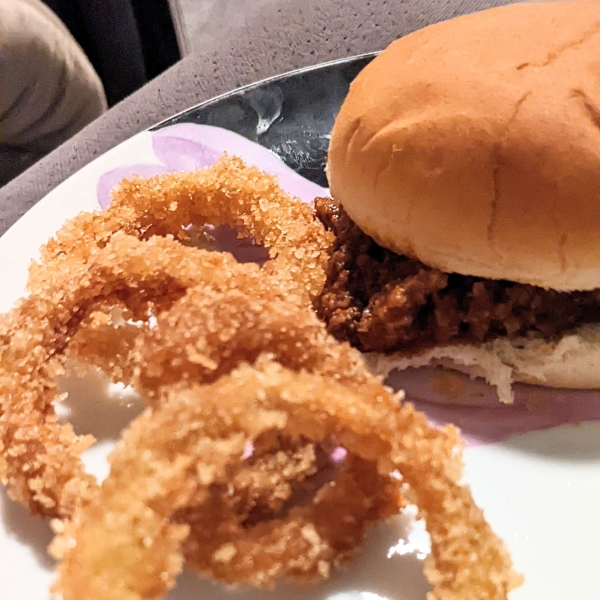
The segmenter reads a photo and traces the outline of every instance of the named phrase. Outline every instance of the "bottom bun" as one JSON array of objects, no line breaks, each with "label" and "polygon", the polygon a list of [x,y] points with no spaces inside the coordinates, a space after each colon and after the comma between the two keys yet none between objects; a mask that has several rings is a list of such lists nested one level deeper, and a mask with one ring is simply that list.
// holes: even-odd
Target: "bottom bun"
[{"label": "bottom bun", "polygon": [[453,345],[436,347],[422,354],[410,357],[395,355],[388,356],[366,353],[365,358],[371,372],[386,378],[394,371],[430,366],[439,366],[466,374],[473,378],[482,378],[496,388],[500,402],[509,404],[514,401],[513,383],[518,382],[547,387],[571,389],[600,389],[600,325],[586,325],[571,332],[555,342],[547,342],[540,338],[532,337],[511,340],[500,338],[479,346],[467,345]]}]

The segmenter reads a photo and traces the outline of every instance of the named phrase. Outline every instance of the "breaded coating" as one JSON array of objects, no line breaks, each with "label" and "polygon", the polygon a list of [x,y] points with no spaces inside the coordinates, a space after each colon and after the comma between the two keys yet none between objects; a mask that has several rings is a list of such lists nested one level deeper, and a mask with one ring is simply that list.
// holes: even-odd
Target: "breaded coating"
[{"label": "breaded coating", "polygon": [[45,285],[49,267],[77,259],[86,262],[118,231],[141,239],[171,235],[184,242],[188,237],[186,230],[189,226],[216,225],[228,225],[239,229],[240,235],[252,238],[270,251],[271,260],[263,267],[267,273],[276,274],[278,278],[290,280],[296,292],[305,297],[313,298],[322,291],[328,257],[326,251],[333,242],[334,237],[316,218],[312,207],[293,199],[279,187],[275,178],[253,167],[245,166],[240,159],[225,157],[213,167],[193,172],[158,176],[150,179],[134,179],[121,183],[113,193],[113,201],[107,210],[101,212],[83,213],[65,224],[52,240],[43,248],[41,265],[32,268],[31,290]]},{"label": "breaded coating", "polygon": [[[182,564],[180,543],[187,526],[171,524],[175,515],[184,516],[189,502],[198,518],[192,526],[201,530],[193,542],[194,566],[221,580],[265,587],[284,574],[306,577],[328,576],[331,565],[347,557],[361,540],[367,523],[397,513],[400,501],[399,482],[390,477],[389,445],[382,434],[393,424],[379,407],[384,399],[358,397],[345,387],[316,375],[296,374],[272,362],[259,362],[256,369],[244,364],[213,384],[166,391],[158,409],[147,409],[124,434],[110,458],[111,472],[96,501],[86,507],[61,540],[67,549],[56,588],[65,600],[111,600],[160,598],[171,586]],[[282,437],[304,446],[334,440],[350,452],[344,468],[305,503],[294,505],[281,514],[270,511],[249,521],[248,482],[262,492],[265,454],[271,452],[270,461],[277,460]],[[257,442],[261,450],[253,465],[243,458],[248,442]],[[269,474],[266,490],[278,490]],[[284,456],[282,463],[284,474],[291,461]],[[391,412],[398,407],[388,399]]]},{"label": "breaded coating", "polygon": [[[474,600],[504,598],[514,581],[507,553],[474,504],[469,491],[448,475],[448,456],[440,456],[438,445],[427,443],[427,421],[408,404],[401,404],[381,387],[378,394],[366,395],[323,376],[291,372],[276,363],[259,359],[254,367],[245,364],[210,385],[166,388],[158,408],[148,410],[133,423],[111,457],[111,474],[103,485],[99,500],[84,510],[62,541],[67,550],[57,586],[65,600],[79,598],[85,592],[86,599],[159,598],[173,583],[174,572],[167,565],[181,564],[182,528],[174,529],[173,544],[163,546],[178,514],[192,529],[187,554],[192,556],[191,565],[221,580],[264,587],[283,575],[324,576],[357,545],[368,521],[390,514],[398,508],[398,481],[391,476],[397,468],[426,520],[432,541],[432,559],[426,573],[434,586],[430,599]],[[247,445],[274,431],[291,440],[314,443],[334,441],[348,452],[347,467],[315,494],[307,504],[292,507],[282,516],[267,510],[263,517],[249,522],[247,487],[235,487],[247,467],[244,458]],[[279,450],[279,437],[273,436],[275,456]],[[451,457],[460,466],[460,455]],[[157,587],[149,586],[153,575]]]}]

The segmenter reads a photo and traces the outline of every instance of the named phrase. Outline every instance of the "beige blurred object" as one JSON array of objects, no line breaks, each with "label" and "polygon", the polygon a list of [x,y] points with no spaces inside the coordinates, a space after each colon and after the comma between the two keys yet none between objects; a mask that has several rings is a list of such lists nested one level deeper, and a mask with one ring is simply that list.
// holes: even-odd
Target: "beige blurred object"
[{"label": "beige blurred object", "polygon": [[71,137],[106,110],[106,102],[101,81],[82,50],[56,15],[38,0],[0,0],[0,185],[4,184],[40,158]]}]

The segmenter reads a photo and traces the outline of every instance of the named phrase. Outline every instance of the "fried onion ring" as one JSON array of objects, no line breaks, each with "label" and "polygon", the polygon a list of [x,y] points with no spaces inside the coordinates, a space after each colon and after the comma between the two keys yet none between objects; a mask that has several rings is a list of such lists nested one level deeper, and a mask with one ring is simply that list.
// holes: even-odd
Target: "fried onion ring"
[{"label": "fried onion ring", "polygon": [[316,218],[311,207],[291,197],[280,189],[275,178],[243,163],[240,159],[225,156],[213,167],[193,172],[157,176],[149,179],[134,179],[121,183],[113,192],[113,202],[105,211],[82,214],[67,222],[50,242],[43,248],[41,265],[33,265],[30,288],[34,291],[46,285],[49,265],[53,268],[77,260],[87,263],[97,250],[105,245],[116,232],[120,231],[140,239],[148,239],[153,236],[172,235],[181,241],[189,239],[185,229],[190,226],[215,225],[227,225],[240,229],[240,235],[253,238],[268,249],[271,257],[264,267],[265,272],[276,275],[281,280],[289,280],[295,292],[309,300],[320,293],[324,285],[327,260],[327,249],[333,242],[333,237]]},{"label": "fried onion ring", "polygon": [[[429,598],[439,600],[504,599],[513,582],[508,555],[473,502],[469,490],[447,477],[444,461],[440,462],[437,449],[424,442],[423,431],[415,426],[415,412],[409,404],[400,404],[382,388],[378,394],[367,396],[322,376],[288,371],[278,364],[259,360],[255,368],[243,365],[211,385],[171,389],[156,410],[148,409],[131,425],[111,457],[111,472],[96,500],[83,510],[81,517],[63,541],[69,549],[60,568],[57,588],[66,600],[103,598],[113,600],[161,597],[173,584],[182,564],[181,552],[188,530],[173,519],[192,499],[198,516],[204,507],[203,536],[192,536],[199,567],[221,580],[249,583],[264,587],[283,575],[323,575],[338,558],[339,528],[332,515],[358,515],[358,519],[348,520],[348,527],[362,538],[365,523],[389,513],[394,480],[391,473],[399,469],[426,520],[432,541],[432,561],[426,572],[434,587]],[[293,440],[303,439],[314,443],[333,438],[359,466],[358,475],[339,487],[328,483],[307,506],[292,508],[283,519],[271,518],[246,528],[220,504],[219,518],[211,518],[212,490],[229,483],[242,463],[246,444],[275,430]],[[364,467],[372,475],[364,478]]]},{"label": "fried onion ring", "polygon": [[[64,363],[70,341],[89,316],[98,311],[107,313],[116,306],[126,308],[135,318],[148,320],[151,314],[167,308],[185,293],[186,288],[201,284],[223,291],[246,285],[258,290],[264,284],[276,298],[278,291],[261,272],[256,264],[239,265],[231,256],[185,247],[172,239],[156,237],[144,242],[118,232],[89,263],[74,261],[47,274],[45,287],[23,299],[0,323],[0,442],[3,446],[5,460],[3,477],[12,498],[28,506],[33,513],[46,517],[70,517],[78,505],[88,501],[97,492],[97,483],[84,470],[79,455],[92,441],[89,436],[77,437],[69,424],[59,424],[52,404],[60,399],[53,379],[64,373]],[[110,361],[110,353],[103,360]]]},{"label": "fried onion ring", "polygon": [[241,362],[254,362],[259,355],[267,351],[281,364],[291,369],[320,373],[355,385],[380,384],[365,370],[362,356],[347,344],[341,344],[329,335],[313,311],[299,306],[287,298],[277,297],[277,291],[264,279],[251,282],[247,280],[244,286],[224,292],[213,287],[199,286],[191,289],[168,310],[158,315],[154,326],[143,331],[135,330],[128,336],[122,333],[123,326],[104,320],[86,323],[73,339],[68,356],[82,362],[99,366],[115,380],[131,384],[152,404],[162,388],[180,382],[204,383],[213,381],[230,371]]},{"label": "fried onion ring", "polygon": [[[150,314],[166,310],[192,287],[201,286],[191,298],[183,298],[180,310],[172,315],[174,319],[181,318],[179,326],[191,331],[194,323],[184,314],[193,302],[199,303],[194,313],[200,320],[196,333],[196,355],[187,366],[198,366],[198,348],[221,342],[211,360],[224,359],[220,373],[272,346],[282,361],[296,359],[297,368],[318,368],[333,376],[367,380],[359,354],[329,337],[313,313],[307,308],[299,315],[299,301],[253,264],[240,265],[230,256],[182,246],[172,239],[155,237],[145,242],[118,232],[89,263],[77,262],[48,274],[46,289],[23,299],[5,321],[0,340],[0,393],[2,413],[0,432],[6,458],[5,477],[12,498],[27,505],[33,513],[46,517],[70,517],[79,504],[85,503],[98,491],[94,479],[85,473],[79,455],[91,443],[89,436],[78,438],[70,426],[59,424],[52,405],[59,397],[54,382],[55,377],[63,373],[66,355],[77,356],[99,365],[117,381],[132,383],[134,362],[126,352],[134,344],[136,332],[124,336],[124,326],[97,346],[95,360],[85,355],[84,331],[78,336],[79,329],[98,325],[98,314],[106,315],[116,306],[127,310],[137,319],[148,319]],[[230,315],[230,326],[239,328],[228,342],[221,324],[216,332],[202,316],[202,297],[209,303],[211,290],[215,293],[232,294],[240,300],[228,303],[221,296],[219,300]],[[141,380],[153,378],[152,365],[161,368],[157,359],[141,355],[136,364],[149,364],[136,384],[151,400],[153,383]],[[269,303],[279,310],[284,319],[277,323],[269,323]],[[275,327],[282,328],[278,348],[269,338]],[[153,332],[149,329],[140,346],[148,351]],[[219,306],[213,302],[213,324],[219,324]],[[223,342],[235,344],[234,336],[239,342],[228,350]],[[166,327],[157,327],[155,335],[162,335]],[[244,305],[246,321],[239,321]],[[204,331],[207,338],[205,342],[199,334]],[[285,359],[286,350],[291,351],[289,359]],[[250,344],[243,355],[243,344]],[[188,343],[183,351],[193,350]]]},{"label": "fried onion ring", "polygon": [[[300,296],[307,302],[321,291],[327,254],[322,252],[333,239],[315,219],[310,208],[286,195],[271,177],[235,159],[224,158],[213,168],[188,174],[172,175],[123,183],[115,193],[113,204],[104,212],[82,214],[67,223],[41,251],[42,261],[31,266],[28,288],[31,295],[0,321],[0,444],[3,454],[0,464],[0,476],[7,484],[12,498],[27,505],[33,513],[46,517],[69,517],[79,504],[87,502],[96,492],[96,482],[84,472],[79,456],[94,440],[77,437],[70,426],[59,424],[51,404],[58,399],[53,379],[64,372],[64,353],[77,328],[95,311],[108,313],[110,305],[123,306],[122,297],[127,298],[127,309],[139,320],[168,306],[188,288],[209,278],[217,285],[221,277],[231,283],[232,259],[185,252],[190,249],[165,237],[168,265],[161,259],[158,251],[161,241],[151,237],[173,235],[184,242],[188,225],[225,224],[241,228],[243,235],[251,236],[268,248],[273,258],[263,266],[263,273],[276,275],[284,294]],[[144,240],[150,245],[137,254],[139,265],[123,259],[127,237]],[[152,282],[138,290],[141,268]],[[119,362],[118,347],[114,359],[107,355],[105,361]],[[238,270],[235,285],[243,285],[243,278]],[[153,265],[143,254],[159,258]],[[191,256],[196,268],[186,269]]]}]

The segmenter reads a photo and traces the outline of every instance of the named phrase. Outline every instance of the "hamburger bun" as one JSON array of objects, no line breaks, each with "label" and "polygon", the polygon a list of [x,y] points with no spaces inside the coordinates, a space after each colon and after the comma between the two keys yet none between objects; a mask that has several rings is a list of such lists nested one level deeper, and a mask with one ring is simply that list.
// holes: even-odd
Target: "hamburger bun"
[{"label": "hamburger bun", "polygon": [[468,345],[457,345],[439,346],[417,356],[389,356],[374,354],[365,354],[366,362],[372,372],[386,378],[393,372],[434,365],[463,373],[474,379],[480,378],[496,388],[499,400],[504,403],[513,403],[513,383],[526,383],[544,387],[586,390],[600,389],[600,324],[584,326],[554,342],[548,342],[536,337],[512,341],[505,338],[498,338],[480,346]]},{"label": "hamburger bun", "polygon": [[472,14],[433,25],[396,41],[366,67],[353,82],[333,128],[328,160],[328,174],[331,192],[359,227],[383,246],[446,272],[507,280],[566,291],[600,288],[600,1],[516,4]]}]

